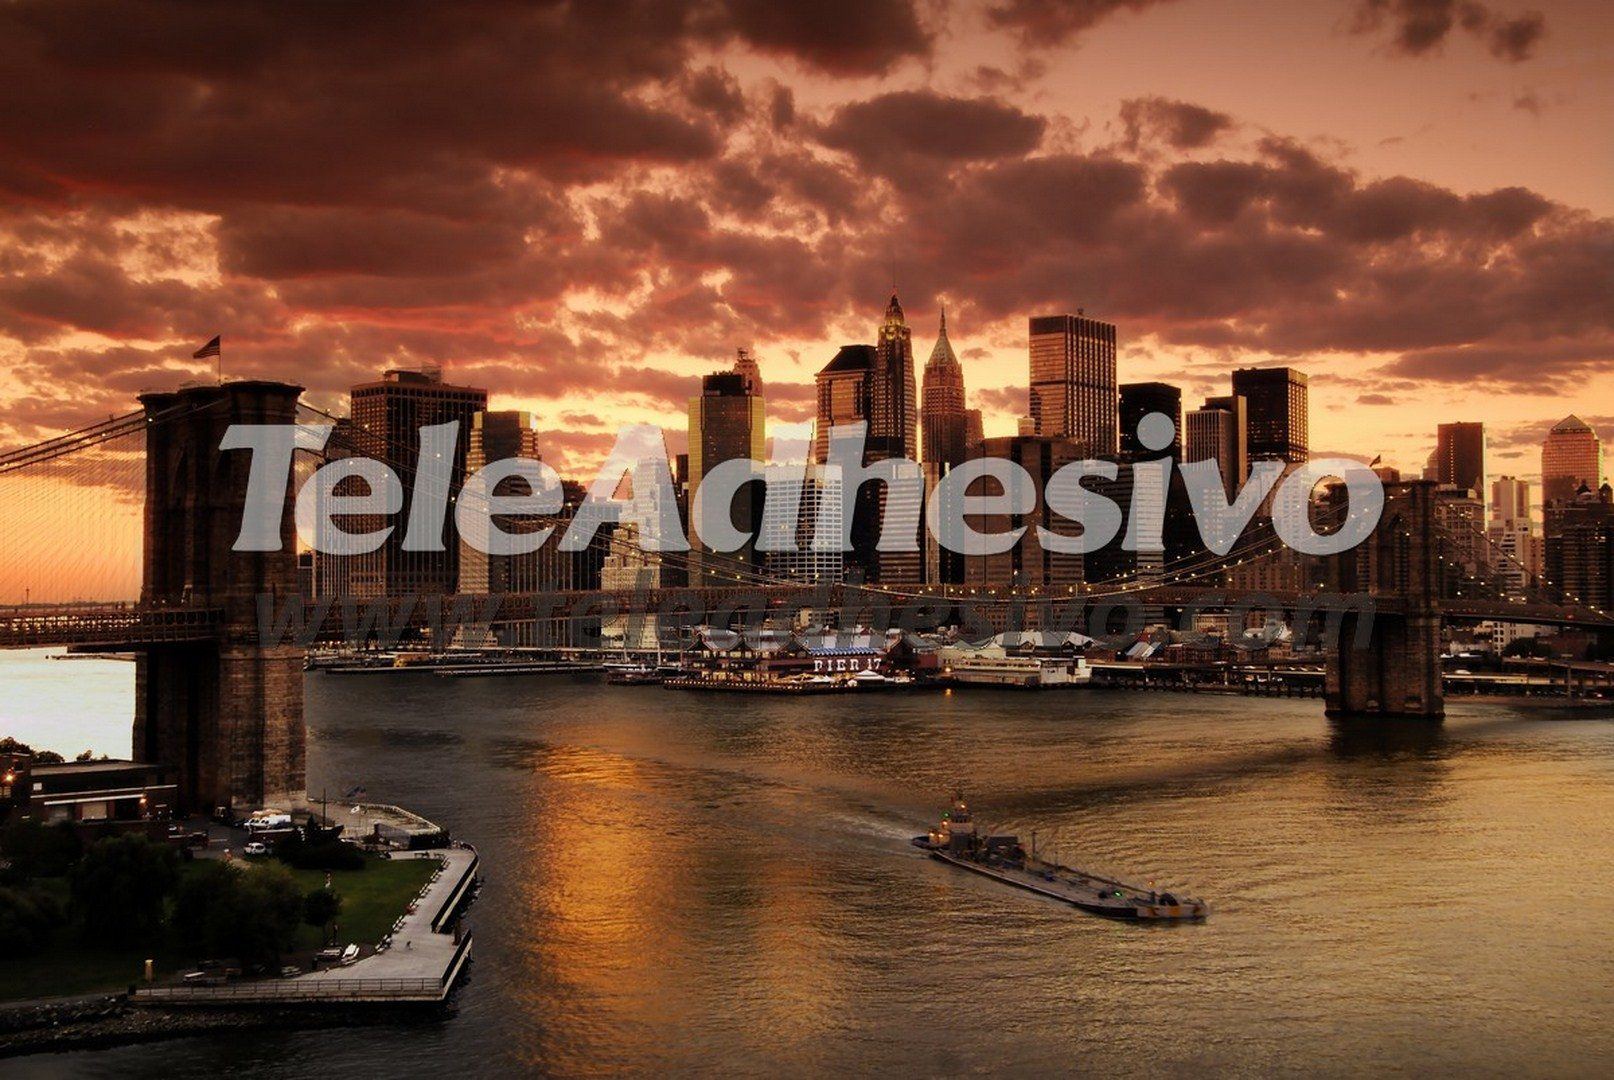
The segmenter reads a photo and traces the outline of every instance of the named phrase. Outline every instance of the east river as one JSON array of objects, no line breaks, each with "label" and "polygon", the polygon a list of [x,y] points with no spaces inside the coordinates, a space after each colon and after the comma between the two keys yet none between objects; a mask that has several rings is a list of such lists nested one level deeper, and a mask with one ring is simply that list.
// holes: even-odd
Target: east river
[{"label": "east river", "polygon": [[[1335,1075],[1388,1070],[1518,1077],[1593,1073],[1614,1058],[1614,713],[1453,700],[1445,725],[1329,723],[1318,702],[1122,691],[929,693],[783,699],[608,687],[590,676],[459,679],[404,675],[307,677],[310,791],[337,796],[355,784],[443,823],[483,851],[487,886],[472,911],[477,959],[451,1018],[434,1024],[226,1036],[5,1062],[7,1076],[218,1077],[227,1073],[287,1077],[669,1074],[755,1075],[1188,1074],[1204,1070]],[[933,862],[909,846],[962,783],[986,824],[1029,835],[1066,863],[1205,897],[1214,910],[1206,924],[1148,928],[1108,922]],[[128,753],[133,664],[0,653],[0,731],[66,752]]]}]

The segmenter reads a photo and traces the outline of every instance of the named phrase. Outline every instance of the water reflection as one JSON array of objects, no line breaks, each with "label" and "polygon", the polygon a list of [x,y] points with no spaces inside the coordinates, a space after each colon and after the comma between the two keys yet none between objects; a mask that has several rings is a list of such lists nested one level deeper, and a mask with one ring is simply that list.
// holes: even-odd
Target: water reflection
[{"label": "water reflection", "polygon": [[[883,695],[872,702],[690,695],[570,679],[433,680],[316,676],[309,679],[311,787],[359,785],[445,822],[483,849],[490,877],[475,912],[479,956],[453,1022],[435,1028],[250,1035],[23,1063],[17,1073],[204,1077],[242,1060],[269,1075],[435,1075],[456,1061],[477,1072],[818,1074],[843,1071],[902,1074],[1257,1071],[1340,1073],[1397,1068],[1530,1074],[1575,1072],[1613,1051],[1614,1003],[1603,930],[1614,917],[1614,852],[1597,840],[1614,820],[1614,723],[1545,721],[1496,704],[1463,702],[1444,725],[1326,722],[1318,702],[1130,693]],[[1160,933],[1099,921],[926,860],[907,844],[962,783],[984,819],[1058,847],[1063,860],[1208,897],[1210,922]]]}]

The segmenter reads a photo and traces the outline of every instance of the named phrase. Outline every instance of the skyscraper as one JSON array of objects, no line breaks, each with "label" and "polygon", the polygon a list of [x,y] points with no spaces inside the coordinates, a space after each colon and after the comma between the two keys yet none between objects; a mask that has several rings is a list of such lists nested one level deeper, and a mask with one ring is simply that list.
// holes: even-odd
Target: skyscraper
[{"label": "skyscraper", "polygon": [[[530,413],[515,411],[481,411],[472,416],[467,440],[466,471],[469,476],[490,463],[514,457],[539,459],[537,435]],[[508,591],[510,557],[489,555],[461,536],[458,575],[458,591],[462,593],[487,593]],[[519,532],[528,527],[541,530],[544,526],[531,520],[511,520],[496,514],[494,524],[504,532]],[[506,477],[490,495],[529,494],[525,485]]]},{"label": "skyscraper", "polygon": [[[691,507],[696,505],[702,480],[724,461],[748,458],[762,464],[765,454],[765,418],[763,397],[750,392],[750,380],[742,373],[726,372],[703,377],[701,394],[690,400],[688,434]],[[689,534],[691,549],[691,585],[732,578],[736,563],[755,563],[754,538],[761,521],[762,497],[759,484],[747,483],[735,494],[727,511],[734,528],[753,537],[738,551],[715,554],[702,543],[692,509]],[[721,514],[723,508],[713,505],[708,512]]]},{"label": "skyscraper", "polygon": [[833,427],[869,421],[869,379],[875,362],[876,350],[873,345],[843,345],[834,358],[816,374],[817,406],[813,453],[814,461],[821,464],[827,461],[830,431]]},{"label": "skyscraper", "polygon": [[1277,460],[1300,465],[1309,460],[1309,380],[1306,374],[1290,367],[1236,369],[1232,376],[1232,394],[1246,398],[1247,444],[1250,461]]},{"label": "skyscraper", "polygon": [[[350,415],[355,449],[364,456],[380,460],[398,474],[411,505],[416,499],[448,499],[464,485],[468,447],[467,431],[473,415],[487,408],[487,390],[445,383],[440,369],[430,367],[418,370],[388,369],[378,381],[356,385],[350,390]],[[460,546],[454,533],[450,509],[441,539],[442,550],[404,550],[405,526],[396,527],[375,551],[350,557],[349,582],[353,593],[360,596],[394,596],[453,592],[457,583]],[[446,492],[419,476],[420,428],[458,422],[460,426],[448,472]],[[369,523],[370,530],[384,527],[384,522]]]},{"label": "skyscraper", "polygon": [[766,551],[762,559],[769,575],[815,584],[836,584],[842,580],[845,554],[837,548],[822,550],[815,547],[814,539],[821,525],[829,535],[839,536],[843,503],[840,466],[808,464],[800,477],[774,482],[777,496],[766,499],[762,521],[762,534],[769,542],[768,547],[786,549]]},{"label": "skyscraper", "polygon": [[1490,485],[1489,518],[1486,525],[1486,537],[1496,556],[1494,569],[1514,600],[1524,598],[1526,589],[1540,573],[1539,553],[1540,549],[1531,516],[1530,492],[1528,481],[1508,476],[1495,478]]},{"label": "skyscraper", "polygon": [[763,384],[759,365],[753,353],[748,348],[737,348],[735,362],[732,369],[734,373],[741,375],[745,379],[748,392],[759,396],[763,394]]},{"label": "skyscraper", "polygon": [[1037,434],[1071,440],[1090,456],[1113,456],[1118,450],[1116,347],[1116,326],[1088,318],[1079,311],[1077,315],[1036,316],[1029,319],[1030,412]]},{"label": "skyscraper", "polygon": [[923,434],[922,459],[925,463],[951,467],[961,462],[967,454],[968,422],[962,368],[948,339],[945,312],[943,310],[937,339],[924,370],[921,415]]},{"label": "skyscraper", "polygon": [[[1043,497],[1049,480],[1061,467],[1083,457],[1082,449],[1070,440],[1036,435],[988,438],[971,452],[982,457],[1010,460],[1024,468],[1031,478],[1032,510],[1027,514],[968,515],[966,519],[972,529],[986,533],[1002,533],[1022,528],[1026,530],[1008,551],[984,555],[969,555],[964,558],[964,581],[977,586],[1027,586],[1063,588],[1083,581],[1083,555],[1059,552],[1043,545],[1038,538],[1038,526],[1065,535],[1079,535],[1079,527],[1053,513]],[[983,477],[972,483],[971,495],[987,494],[996,488],[996,482]],[[1004,493],[1016,498],[1026,494],[1012,489]]]},{"label": "skyscraper", "polygon": [[869,431],[867,447],[869,461],[896,458],[918,459],[918,404],[910,328],[906,324],[898,298],[892,294],[879,329],[875,355],[868,382],[868,405]]},{"label": "skyscraper", "polygon": [[1530,486],[1528,481],[1510,476],[1499,476],[1490,483],[1489,521],[1502,524],[1529,523],[1531,519]]},{"label": "skyscraper", "polygon": [[1603,608],[1614,606],[1614,491],[1606,482],[1594,491],[1588,484],[1578,488],[1575,497],[1556,503],[1555,528],[1547,534],[1545,544],[1545,577],[1550,589],[1568,601]]},{"label": "skyscraper", "polygon": [[[1173,385],[1157,382],[1123,384],[1119,388],[1119,445],[1122,458],[1139,459],[1167,456],[1180,460],[1182,443],[1181,389]],[[1137,427],[1142,418],[1152,413],[1161,413],[1171,420],[1173,428],[1172,442],[1165,448],[1160,450],[1145,448],[1138,438]]]},{"label": "skyscraper", "polygon": [[982,410],[976,408],[966,409],[966,434],[965,443],[967,451],[971,451],[984,440],[984,427]]},{"label": "skyscraper", "polygon": [[1594,430],[1577,416],[1571,415],[1554,426],[1544,440],[1542,451],[1542,497],[1544,505],[1556,501],[1573,499],[1582,483],[1594,492],[1602,482],[1602,453],[1600,441]]},{"label": "skyscraper", "polygon": [[1483,501],[1488,493],[1486,489],[1486,442],[1483,422],[1451,422],[1438,425],[1435,455],[1435,479],[1440,483],[1471,491]]},{"label": "skyscraper", "polygon": [[1223,397],[1207,398],[1202,408],[1188,412],[1185,417],[1185,462],[1215,460],[1219,465],[1228,497],[1233,499],[1248,475],[1248,456],[1245,400],[1236,394]]}]

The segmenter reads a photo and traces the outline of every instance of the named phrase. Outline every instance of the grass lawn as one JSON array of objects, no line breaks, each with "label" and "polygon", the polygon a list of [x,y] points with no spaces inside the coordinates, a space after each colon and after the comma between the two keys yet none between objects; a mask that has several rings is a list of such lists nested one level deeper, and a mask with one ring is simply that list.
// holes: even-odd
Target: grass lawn
[{"label": "grass lawn", "polygon": [[[0,957],[0,1001],[119,991],[142,979],[145,958],[154,958],[158,979],[189,969],[198,958],[181,955],[167,945],[110,949],[82,944],[69,926],[60,931],[56,941],[37,955],[26,957]],[[344,898],[338,921],[340,941],[372,945],[378,943],[440,865],[435,859],[382,860],[373,858],[362,871],[332,871],[332,887]],[[314,951],[323,945],[319,928],[300,926],[293,951]],[[327,874],[323,871],[291,871],[303,892],[323,886]],[[66,905],[66,881],[44,880],[37,884],[57,894]],[[180,868],[183,875],[199,864],[187,863]]]},{"label": "grass lawn", "polygon": [[[338,937],[342,943],[354,942],[373,946],[389,931],[440,865],[435,859],[411,859],[371,860],[363,871],[331,871],[332,886],[342,898],[342,910],[336,921],[340,929]],[[302,890],[306,892],[324,886],[326,871],[294,870],[293,874]],[[321,944],[321,933],[317,928],[304,926],[299,932],[297,949],[317,949]]]}]

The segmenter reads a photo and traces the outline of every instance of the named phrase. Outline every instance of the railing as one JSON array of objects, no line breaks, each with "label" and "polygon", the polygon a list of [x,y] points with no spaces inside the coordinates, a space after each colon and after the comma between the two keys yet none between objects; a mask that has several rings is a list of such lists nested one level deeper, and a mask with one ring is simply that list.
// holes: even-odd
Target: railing
[{"label": "railing", "polygon": [[96,644],[103,645],[159,643],[208,640],[219,635],[223,615],[218,609],[203,607],[133,607],[113,606],[45,611],[23,608],[0,614],[0,648],[36,647],[54,645]]},{"label": "railing", "polygon": [[[303,604],[301,624],[288,628],[288,640],[311,630],[313,638],[340,639],[350,628],[370,623],[369,629],[417,627],[430,621],[432,607],[440,612],[471,608],[477,600],[498,599],[495,623],[605,614],[602,605],[619,612],[637,608],[671,611],[688,602],[713,612],[779,605],[790,599],[841,607],[858,589],[759,586],[726,588],[663,588],[646,591],[596,590],[556,593],[507,593],[486,597],[471,594],[418,597],[321,599]],[[1099,607],[1126,602],[1207,609],[1262,602],[1321,614],[1366,608],[1381,616],[1404,613],[1404,599],[1392,594],[1233,589],[1204,586],[1147,585],[1110,593],[1036,588],[1021,590],[920,585],[910,597],[889,597],[890,609],[938,601],[999,605],[1012,602],[1033,606],[1082,603]],[[208,640],[220,636],[225,619],[220,609],[198,606],[78,605],[0,609],[0,649],[60,645],[131,645]],[[1585,606],[1477,600],[1443,600],[1437,610],[1447,617],[1576,626],[1614,627],[1614,616]]]},{"label": "railing", "polygon": [[[279,1002],[365,1000],[434,1001],[442,998],[447,971],[455,969],[451,963],[443,978],[342,978],[304,979],[298,978],[230,983],[220,986],[169,986],[141,988],[136,991],[135,1000],[143,1002]],[[469,942],[468,936],[460,947],[462,951]]]},{"label": "railing", "polygon": [[[435,932],[440,932],[443,925],[458,907],[474,882],[475,873],[479,864],[479,857],[473,848],[471,859],[460,879],[450,891],[449,895],[432,918],[430,923],[431,929]],[[449,864],[446,858],[443,863],[445,871]]]}]

